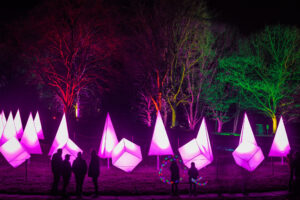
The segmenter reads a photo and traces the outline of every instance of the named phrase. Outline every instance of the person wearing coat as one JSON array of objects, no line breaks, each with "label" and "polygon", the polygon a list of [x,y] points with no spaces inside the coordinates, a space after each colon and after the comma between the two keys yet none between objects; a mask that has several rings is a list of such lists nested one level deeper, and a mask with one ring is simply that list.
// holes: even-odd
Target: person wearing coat
[{"label": "person wearing coat", "polygon": [[82,189],[85,176],[87,172],[87,165],[85,160],[83,158],[82,160],[82,155],[80,151],[77,155],[77,157],[74,161],[72,166],[72,170],[75,176],[76,184],[76,192],[78,196],[81,196],[82,194]]},{"label": "person wearing coat", "polygon": [[93,182],[95,191],[95,195],[98,195],[98,178],[100,174],[100,164],[99,157],[97,155],[95,150],[93,150],[91,154],[91,160],[89,166],[88,173],[88,177],[91,177]]}]

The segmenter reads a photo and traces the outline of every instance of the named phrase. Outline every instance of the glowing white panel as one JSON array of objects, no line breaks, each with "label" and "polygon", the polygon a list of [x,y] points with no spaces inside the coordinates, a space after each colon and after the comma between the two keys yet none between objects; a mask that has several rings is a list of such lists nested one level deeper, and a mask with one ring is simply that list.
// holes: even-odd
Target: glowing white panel
[{"label": "glowing white panel", "polygon": [[113,165],[125,171],[126,172],[131,172],[142,160],[142,156],[140,146],[139,146],[124,138],[116,145],[112,153],[112,161]]},{"label": "glowing white panel", "polygon": [[240,145],[240,143],[245,142],[251,143],[255,145],[256,145],[256,141],[251,127],[246,113],[244,115],[244,119],[242,127],[241,132],[239,143]]},{"label": "glowing white panel", "polygon": [[21,139],[21,143],[28,153],[33,154],[42,154],[42,152],[35,128],[34,123],[31,112],[30,114],[25,128],[23,135]]},{"label": "glowing white panel", "polygon": [[11,111],[10,113],[4,129],[0,142],[0,145],[3,144],[10,139],[16,136],[16,130],[13,118]]},{"label": "glowing white panel", "polygon": [[23,133],[23,128],[20,115],[19,108],[15,116],[14,121],[17,134],[16,132],[16,134],[18,139],[20,139],[22,137]]},{"label": "glowing white panel", "polygon": [[160,112],[158,112],[153,135],[148,155],[173,155],[173,151],[168,138],[166,130],[161,117]]},{"label": "glowing white panel", "polygon": [[206,124],[205,119],[204,117],[203,119],[199,129],[198,134],[196,138],[197,143],[199,144],[199,149],[200,147],[201,151],[205,156],[211,163],[213,160],[213,156],[210,141]]},{"label": "glowing white panel", "polygon": [[6,160],[15,168],[17,167],[30,158],[30,154],[25,150],[18,140],[14,137],[13,137],[0,147],[0,150]]},{"label": "glowing white panel", "polygon": [[98,153],[99,157],[104,158],[111,158],[111,155],[114,148],[118,143],[118,141],[112,122],[109,114],[108,112],[105,123],[102,137]]},{"label": "glowing white panel", "polygon": [[283,121],[282,117],[281,116],[279,123],[271,148],[269,154],[270,157],[286,157],[289,152],[291,148],[289,143],[285,127]]},{"label": "glowing white panel", "polygon": [[43,140],[44,138],[44,136],[40,120],[39,114],[38,110],[37,112],[34,119],[34,123],[37,133],[38,138]]},{"label": "glowing white panel", "polygon": [[261,148],[256,145],[255,145],[251,143],[246,142],[239,144],[239,145],[235,150],[233,153],[234,161],[235,159],[236,164],[248,170],[248,171],[252,171],[255,170],[264,159],[264,156],[262,152]]},{"label": "glowing white panel", "polygon": [[56,135],[53,142],[48,155],[52,155],[58,148],[61,148],[65,146],[68,141],[69,137],[67,125],[66,120],[65,113],[62,118],[61,122]]}]

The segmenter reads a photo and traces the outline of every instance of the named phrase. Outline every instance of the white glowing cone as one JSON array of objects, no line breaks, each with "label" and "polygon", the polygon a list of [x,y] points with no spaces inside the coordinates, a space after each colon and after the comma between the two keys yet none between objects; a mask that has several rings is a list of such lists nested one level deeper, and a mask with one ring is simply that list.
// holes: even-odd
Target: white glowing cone
[{"label": "white glowing cone", "polygon": [[37,112],[34,119],[34,123],[37,133],[38,138],[43,140],[44,138],[44,136],[41,123],[39,115],[39,114],[38,110]]},{"label": "white glowing cone", "polygon": [[14,137],[16,137],[16,130],[12,114],[12,112],[10,112],[8,119],[4,128],[4,130],[2,136],[0,140],[0,145],[4,144],[6,142],[10,139]]},{"label": "white glowing cone", "polygon": [[19,108],[15,116],[14,121],[17,134],[16,132],[16,134],[18,139],[20,139],[22,137],[23,133],[23,128],[20,115]]}]

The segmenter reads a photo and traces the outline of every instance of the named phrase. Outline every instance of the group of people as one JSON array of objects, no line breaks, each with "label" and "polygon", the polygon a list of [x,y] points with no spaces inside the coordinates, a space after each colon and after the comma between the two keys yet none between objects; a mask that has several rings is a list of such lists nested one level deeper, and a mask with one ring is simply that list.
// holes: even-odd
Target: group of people
[{"label": "group of people", "polygon": [[[178,196],[178,184],[180,180],[179,168],[176,161],[174,159],[171,163],[170,169],[171,175],[171,189],[172,195]],[[188,171],[189,179],[189,194],[192,195],[196,195],[196,181],[199,175],[198,172],[197,168],[195,167],[195,163],[193,162],[191,163],[191,167]]]},{"label": "group of people", "polygon": [[100,174],[100,165],[99,158],[97,155],[95,149],[91,154],[91,160],[88,168],[86,161],[82,157],[81,151],[77,155],[77,157],[71,166],[70,155],[66,153],[64,160],[62,158],[62,149],[58,149],[56,153],[52,157],[51,165],[53,176],[52,194],[58,194],[58,185],[62,176],[63,184],[62,194],[66,196],[66,191],[69,184],[72,173],[73,172],[75,176],[76,184],[76,192],[79,197],[82,193],[83,182],[87,172],[89,177],[91,177],[94,185],[96,196],[98,193],[98,178]]},{"label": "group of people", "polygon": [[296,152],[296,154],[292,149],[287,156],[287,161],[290,169],[289,186],[289,192],[293,192],[298,194],[299,196],[300,192],[299,190],[300,186],[300,152]]}]

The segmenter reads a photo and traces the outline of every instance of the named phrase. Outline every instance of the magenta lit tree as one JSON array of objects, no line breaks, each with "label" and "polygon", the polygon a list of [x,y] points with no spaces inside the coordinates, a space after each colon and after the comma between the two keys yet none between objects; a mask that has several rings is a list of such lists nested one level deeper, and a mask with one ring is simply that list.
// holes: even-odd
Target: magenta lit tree
[{"label": "magenta lit tree", "polygon": [[98,153],[99,157],[103,158],[107,158],[107,159],[108,169],[109,167],[109,158],[111,158],[114,147],[118,144],[118,140],[109,114],[108,112],[106,119],[103,132],[101,141]]},{"label": "magenta lit tree", "polygon": [[159,169],[159,156],[162,155],[173,155],[173,151],[170,143],[168,137],[166,130],[161,117],[160,112],[158,112],[153,134],[151,143],[148,155],[150,156],[152,155],[156,155],[157,157],[157,169]]}]

